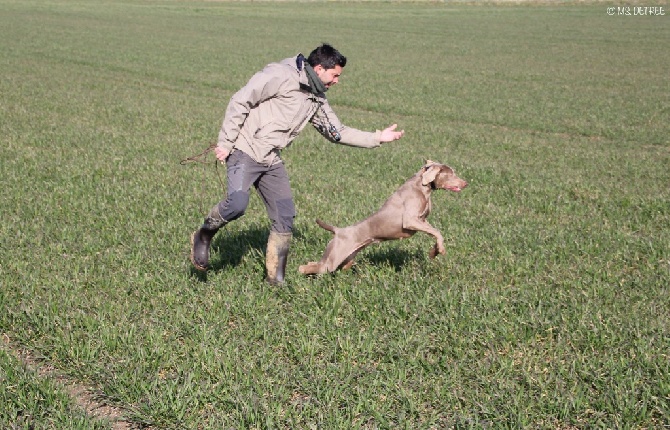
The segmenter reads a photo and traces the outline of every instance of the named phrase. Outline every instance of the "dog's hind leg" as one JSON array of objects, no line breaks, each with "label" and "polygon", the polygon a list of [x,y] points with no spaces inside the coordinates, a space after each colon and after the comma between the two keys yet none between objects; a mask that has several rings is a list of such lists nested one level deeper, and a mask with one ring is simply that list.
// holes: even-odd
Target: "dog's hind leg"
[{"label": "dog's hind leg", "polygon": [[342,271],[343,270],[347,270],[351,268],[354,264],[354,260],[356,256],[358,253],[362,248],[360,248],[356,250],[346,258],[340,266]]}]

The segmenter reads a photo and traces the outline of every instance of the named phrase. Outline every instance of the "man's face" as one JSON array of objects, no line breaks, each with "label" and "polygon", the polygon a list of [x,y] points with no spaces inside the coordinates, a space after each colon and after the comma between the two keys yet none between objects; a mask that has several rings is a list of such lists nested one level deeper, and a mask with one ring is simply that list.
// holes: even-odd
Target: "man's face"
[{"label": "man's face", "polygon": [[338,65],[331,69],[324,69],[322,65],[317,65],[314,70],[325,86],[329,88],[339,82],[339,78],[342,72],[343,68]]}]

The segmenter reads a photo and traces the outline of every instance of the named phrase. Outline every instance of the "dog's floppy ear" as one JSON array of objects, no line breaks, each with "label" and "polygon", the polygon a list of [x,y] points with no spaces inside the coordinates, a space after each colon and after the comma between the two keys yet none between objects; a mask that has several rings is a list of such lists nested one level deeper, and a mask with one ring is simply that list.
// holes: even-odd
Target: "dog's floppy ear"
[{"label": "dog's floppy ear", "polygon": [[434,181],[436,177],[440,170],[439,165],[427,159],[425,170],[422,175],[422,185],[426,186],[427,185]]}]

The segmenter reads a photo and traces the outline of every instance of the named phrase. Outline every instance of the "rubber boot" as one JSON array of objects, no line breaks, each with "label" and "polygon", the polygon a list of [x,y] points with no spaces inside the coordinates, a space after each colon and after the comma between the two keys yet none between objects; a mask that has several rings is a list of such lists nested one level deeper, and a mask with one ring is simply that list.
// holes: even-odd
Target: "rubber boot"
[{"label": "rubber boot", "polygon": [[284,283],[284,277],[287,260],[292,233],[278,233],[271,230],[268,240],[266,254],[266,282],[272,285],[280,285]]},{"label": "rubber boot", "polygon": [[219,214],[218,205],[212,208],[210,212],[205,218],[203,225],[191,235],[191,262],[197,270],[205,271],[209,268],[210,248],[211,242],[217,231],[227,223]]}]

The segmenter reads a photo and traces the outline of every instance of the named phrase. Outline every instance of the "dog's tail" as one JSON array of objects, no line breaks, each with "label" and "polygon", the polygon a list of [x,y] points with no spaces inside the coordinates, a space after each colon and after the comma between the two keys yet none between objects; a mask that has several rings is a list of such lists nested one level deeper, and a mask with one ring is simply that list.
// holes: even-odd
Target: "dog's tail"
[{"label": "dog's tail", "polygon": [[316,223],[321,227],[326,230],[332,232],[330,233],[335,233],[335,228],[332,226],[318,219],[316,219]]}]

